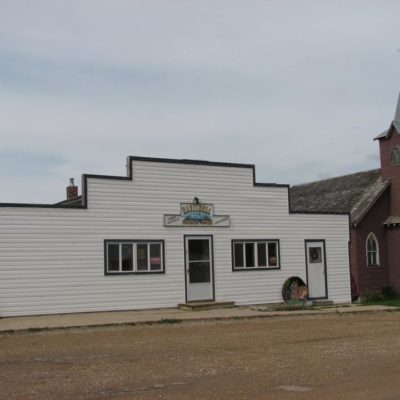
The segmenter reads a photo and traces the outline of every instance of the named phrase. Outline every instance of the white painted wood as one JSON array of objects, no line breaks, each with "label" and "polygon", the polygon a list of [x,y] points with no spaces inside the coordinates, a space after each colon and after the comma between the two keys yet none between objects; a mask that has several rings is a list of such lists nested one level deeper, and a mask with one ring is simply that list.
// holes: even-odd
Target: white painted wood
[{"label": "white painted wood", "polygon": [[306,242],[307,272],[307,284],[309,292],[309,299],[324,299],[327,297],[326,288],[326,267],[324,246],[324,242],[320,241],[315,241],[311,242]]},{"label": "white painted wood", "polygon": [[[339,303],[350,301],[350,288],[348,250],[349,231],[347,215],[329,215],[288,214],[288,188],[253,186],[252,168],[236,168],[219,166],[133,161],[133,181],[88,178],[88,209],[64,209],[0,207],[0,316],[171,307],[185,301],[185,275],[184,235],[212,235],[214,251],[215,295],[217,301],[232,300],[239,304],[273,303],[282,301],[281,292],[283,282],[290,276],[298,276],[306,280],[304,239],[324,239],[326,243],[327,274],[329,299]],[[122,239],[165,240],[165,274],[104,276],[104,239]],[[231,239],[280,239],[280,270],[232,272]],[[213,204],[215,215],[230,215],[230,227],[164,227],[163,222],[164,214],[179,214],[179,203],[191,202],[195,196],[203,202]]]}]

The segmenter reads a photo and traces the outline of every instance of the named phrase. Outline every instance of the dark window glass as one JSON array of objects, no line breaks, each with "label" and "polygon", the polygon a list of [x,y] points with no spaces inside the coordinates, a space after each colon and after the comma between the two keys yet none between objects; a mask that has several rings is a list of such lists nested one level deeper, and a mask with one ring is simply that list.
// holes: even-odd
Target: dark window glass
[{"label": "dark window glass", "polygon": [[370,252],[369,255],[368,265],[370,266],[374,266],[377,265],[376,254],[375,252]]},{"label": "dark window glass", "polygon": [[147,244],[137,244],[137,267],[138,271],[147,271],[148,269],[148,261],[147,248]]},{"label": "dark window glass", "polygon": [[161,245],[158,243],[154,244],[150,244],[150,270],[154,271],[161,270]]},{"label": "dark window glass", "polygon": [[133,245],[131,244],[122,244],[122,271],[133,271]]},{"label": "dark window glass", "polygon": [[319,247],[310,247],[309,250],[309,257],[310,263],[321,263],[322,261],[322,255],[321,248]]},{"label": "dark window glass", "polygon": [[245,253],[246,263],[246,267],[251,268],[251,267],[255,267],[254,247],[254,243],[245,243]]},{"label": "dark window glass", "polygon": [[253,269],[272,267],[270,268],[279,267],[279,242],[273,242],[263,241],[249,242],[244,241],[242,242],[233,242],[233,267],[236,268],[255,268]]},{"label": "dark window glass", "polygon": [[257,243],[258,262],[258,267],[266,267],[267,265],[267,258],[266,247],[266,243]]},{"label": "dark window glass", "polygon": [[189,261],[195,261],[210,260],[209,247],[209,241],[208,239],[204,240],[204,239],[193,239],[188,241],[189,253]]},{"label": "dark window glass", "polygon": [[238,268],[242,268],[244,266],[243,263],[243,243],[234,243],[234,266]]},{"label": "dark window glass", "polygon": [[378,246],[377,242],[373,236],[371,235],[368,240],[367,243],[367,260],[368,266],[377,266],[378,264]]},{"label": "dark window glass", "polygon": [[108,244],[108,271],[112,272],[115,271],[119,271],[119,244]]},{"label": "dark window glass", "polygon": [[278,265],[278,254],[277,243],[271,242],[273,243],[268,243],[268,256],[269,266],[272,267],[277,267]]},{"label": "dark window glass", "polygon": [[210,262],[189,262],[189,282],[192,283],[206,283],[210,282]]}]

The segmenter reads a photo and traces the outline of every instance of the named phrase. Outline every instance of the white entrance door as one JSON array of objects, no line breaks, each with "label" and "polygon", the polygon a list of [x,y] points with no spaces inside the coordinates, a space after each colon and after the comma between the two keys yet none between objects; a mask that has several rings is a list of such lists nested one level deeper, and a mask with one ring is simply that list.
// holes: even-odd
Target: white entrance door
[{"label": "white entrance door", "polygon": [[187,301],[205,301],[214,300],[213,281],[213,270],[212,237],[210,236],[186,236],[185,239],[186,288],[187,292]]},{"label": "white entrance door", "polygon": [[307,282],[309,294],[309,299],[327,299],[327,278],[326,271],[325,248],[325,241],[310,241],[306,241],[306,250],[307,272]]}]

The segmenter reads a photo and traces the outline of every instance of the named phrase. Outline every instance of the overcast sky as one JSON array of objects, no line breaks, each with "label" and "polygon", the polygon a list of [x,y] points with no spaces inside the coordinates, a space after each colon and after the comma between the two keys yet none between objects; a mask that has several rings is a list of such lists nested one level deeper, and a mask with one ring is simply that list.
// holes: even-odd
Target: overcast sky
[{"label": "overcast sky", "polygon": [[55,202],[63,199],[68,179],[86,173],[124,175],[126,155],[198,159],[256,164],[257,181],[294,184],[379,167],[378,145],[372,138],[387,128],[393,118],[400,89],[400,0],[320,1],[296,0],[256,1],[246,0],[126,1],[108,0],[44,1],[0,0],[0,202]]}]

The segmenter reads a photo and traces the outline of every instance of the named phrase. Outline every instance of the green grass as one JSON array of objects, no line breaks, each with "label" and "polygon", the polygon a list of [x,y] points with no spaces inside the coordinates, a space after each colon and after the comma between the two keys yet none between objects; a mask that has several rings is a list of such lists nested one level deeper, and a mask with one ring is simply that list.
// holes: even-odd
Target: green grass
[{"label": "green grass", "polygon": [[392,299],[380,299],[376,298],[378,299],[369,299],[362,303],[362,305],[382,305],[396,307],[400,307],[400,298]]}]

